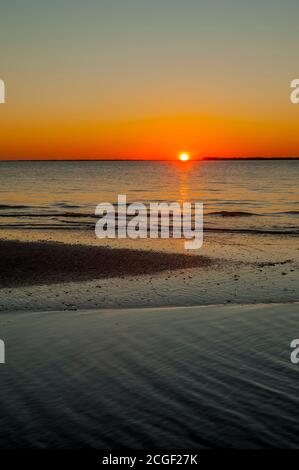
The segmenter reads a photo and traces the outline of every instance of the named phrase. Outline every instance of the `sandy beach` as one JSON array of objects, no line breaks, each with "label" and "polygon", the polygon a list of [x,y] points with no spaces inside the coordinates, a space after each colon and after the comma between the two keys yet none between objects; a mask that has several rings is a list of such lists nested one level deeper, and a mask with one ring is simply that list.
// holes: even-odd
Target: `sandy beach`
[{"label": "sandy beach", "polygon": [[128,249],[115,249],[107,247],[60,243],[40,242],[26,242],[9,240],[11,241],[0,241],[0,259],[1,263],[0,288],[9,287],[44,285],[63,282],[79,282],[97,279],[116,277],[122,277],[127,275],[136,276],[166,271],[208,266],[212,262],[209,258],[202,256],[189,256],[185,254],[165,253],[161,256],[159,252]]},{"label": "sandy beach", "polygon": [[[95,308],[135,308],[202,305],[234,303],[240,304],[255,303],[293,302],[298,300],[298,268],[299,242],[297,237],[265,236],[238,234],[229,237],[225,234],[206,234],[204,246],[199,252],[186,254],[182,240],[159,240],[149,241],[108,240],[99,245],[92,234],[51,232],[27,232],[3,231],[0,243],[1,266],[0,283],[0,311],[34,311],[75,310]],[[21,239],[16,241],[16,234]]]},{"label": "sandy beach", "polygon": [[268,237],[263,249],[256,250],[257,238],[238,235],[232,241],[222,236],[208,236],[201,256],[183,254],[176,245],[159,246],[162,251],[145,250],[141,243],[137,250],[127,247],[84,245],[82,237],[75,243],[63,243],[57,235],[48,236],[37,234],[35,241],[9,239],[7,234],[1,242],[0,337],[5,343],[6,363],[0,365],[0,409],[2,433],[0,440],[0,448],[216,448],[245,448],[298,447],[298,403],[297,388],[298,366],[290,362],[290,342],[298,336],[298,251],[295,239]]}]

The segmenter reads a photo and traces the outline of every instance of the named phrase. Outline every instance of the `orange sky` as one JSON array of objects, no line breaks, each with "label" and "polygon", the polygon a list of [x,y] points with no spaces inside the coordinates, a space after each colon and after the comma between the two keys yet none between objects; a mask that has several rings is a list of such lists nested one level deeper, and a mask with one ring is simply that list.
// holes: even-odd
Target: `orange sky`
[{"label": "orange sky", "polygon": [[299,12],[298,4],[282,9],[279,0],[271,0],[271,9],[255,0],[248,4],[234,0],[207,2],[168,0],[147,2],[143,0],[123,2],[81,2],[64,0],[45,5],[33,0],[28,0],[24,6],[4,5],[6,22],[1,29],[0,51],[1,57],[0,76],[6,83],[6,104],[0,106],[0,159],[174,159],[182,151],[190,152],[192,158],[215,157],[299,157],[299,107],[290,103],[290,82],[299,74],[294,59],[297,55],[296,22]]},{"label": "orange sky", "polygon": [[229,118],[225,116],[168,116],[157,118],[136,119],[125,121],[88,122],[54,120],[50,123],[46,121],[28,121],[20,123],[16,129],[15,120],[5,122],[1,127],[1,159],[20,159],[92,159],[96,158],[119,159],[125,158],[140,159],[174,159],[182,151],[188,152],[193,159],[208,157],[270,157],[293,156],[299,155],[298,128],[297,121],[256,120],[247,118]]}]

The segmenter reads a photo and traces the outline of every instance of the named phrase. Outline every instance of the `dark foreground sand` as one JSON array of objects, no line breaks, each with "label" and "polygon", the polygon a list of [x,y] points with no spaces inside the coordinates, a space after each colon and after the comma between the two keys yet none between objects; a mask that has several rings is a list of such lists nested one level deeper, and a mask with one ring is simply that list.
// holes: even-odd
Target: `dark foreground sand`
[{"label": "dark foreground sand", "polygon": [[160,272],[168,270],[174,270],[211,265],[211,260],[204,256],[190,256],[185,254],[163,253],[146,250],[137,250],[129,249],[65,244],[63,243],[8,241],[0,240],[0,288],[49,284],[63,282],[86,281],[96,279],[114,277],[121,277],[125,275],[135,276]]},{"label": "dark foreground sand", "polygon": [[0,364],[0,418],[1,424],[0,447],[79,448],[181,448],[238,447],[266,447],[299,448],[299,397],[298,388],[299,364],[290,363],[290,341],[299,336],[299,303],[275,305],[247,305],[152,309],[90,310],[71,312],[9,313],[0,315],[0,336],[6,344],[6,364]]}]

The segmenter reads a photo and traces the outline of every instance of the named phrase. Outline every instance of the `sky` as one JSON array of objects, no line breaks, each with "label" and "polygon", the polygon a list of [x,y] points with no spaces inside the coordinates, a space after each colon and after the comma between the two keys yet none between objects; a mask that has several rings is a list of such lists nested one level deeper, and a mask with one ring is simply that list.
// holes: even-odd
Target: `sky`
[{"label": "sky", "polygon": [[299,77],[298,46],[299,0],[155,0],[25,0],[5,0],[0,4],[0,79],[4,80],[6,88],[6,103],[0,106],[0,159],[175,159],[180,152],[189,152],[192,158],[215,157],[286,157],[299,156],[299,106],[290,103],[290,81]]}]

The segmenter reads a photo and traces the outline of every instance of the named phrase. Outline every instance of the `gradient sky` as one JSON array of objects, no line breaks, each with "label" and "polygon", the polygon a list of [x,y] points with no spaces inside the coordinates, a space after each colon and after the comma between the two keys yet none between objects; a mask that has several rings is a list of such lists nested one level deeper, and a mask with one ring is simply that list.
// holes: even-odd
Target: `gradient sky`
[{"label": "gradient sky", "polygon": [[25,0],[5,0],[0,7],[0,78],[6,82],[6,104],[0,106],[0,159],[79,158],[176,158],[179,151],[189,151],[194,158],[206,157],[299,156],[299,107],[290,103],[290,81],[299,76],[298,53],[299,0],[148,0]]}]

